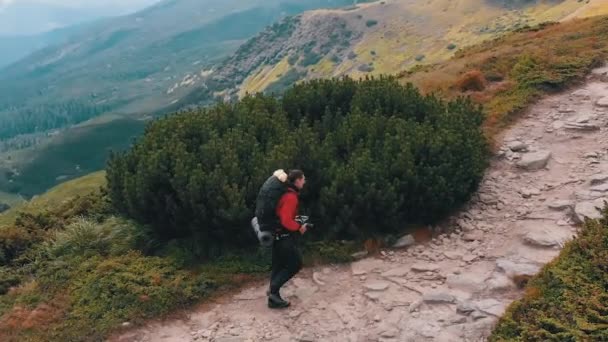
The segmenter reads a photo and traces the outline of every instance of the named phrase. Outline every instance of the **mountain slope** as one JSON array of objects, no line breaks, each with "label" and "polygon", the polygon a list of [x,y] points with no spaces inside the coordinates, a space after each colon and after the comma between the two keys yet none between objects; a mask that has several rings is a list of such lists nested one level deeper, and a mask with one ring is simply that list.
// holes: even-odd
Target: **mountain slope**
[{"label": "mountain slope", "polygon": [[[428,64],[448,59],[460,48],[494,38],[515,29],[547,21],[558,21],[587,6],[577,0],[566,0],[561,2],[458,0],[436,0],[425,2],[409,0],[394,0],[361,4],[355,8],[311,11],[265,31],[244,45],[229,59],[217,69],[195,77],[188,86],[198,82],[199,87],[172,109],[185,105],[206,103],[216,97],[234,96],[257,91],[275,91],[300,79],[346,75],[361,77],[367,75],[394,74],[417,65]],[[178,83],[168,91],[176,91]],[[289,25],[289,32],[285,31],[284,25]]]},{"label": "mountain slope", "polygon": [[53,30],[51,31],[38,34],[28,35],[0,35],[0,48],[3,52],[0,56],[0,69],[23,58],[36,51],[52,45],[60,44],[64,42],[74,33],[84,28],[82,26],[87,24],[82,24]]},{"label": "mountain slope", "polygon": [[[60,127],[87,119],[108,111],[139,112],[156,108],[167,104],[163,94],[177,76],[189,71],[209,67],[233,51],[244,41],[283,16],[322,6],[333,6],[351,2],[344,0],[318,0],[314,1],[294,0],[251,1],[237,0],[211,0],[204,3],[194,0],[166,0],[152,7],[128,16],[105,20],[76,35],[65,44],[41,50],[0,72],[0,139]],[[64,108],[66,103],[77,101],[77,108]],[[61,106],[49,111],[44,107]],[[49,120],[45,116],[50,112],[54,113]]]}]

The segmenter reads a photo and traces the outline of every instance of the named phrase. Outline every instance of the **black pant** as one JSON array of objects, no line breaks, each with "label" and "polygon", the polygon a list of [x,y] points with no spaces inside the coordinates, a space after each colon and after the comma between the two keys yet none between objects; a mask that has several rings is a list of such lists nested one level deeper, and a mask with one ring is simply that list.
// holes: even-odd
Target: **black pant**
[{"label": "black pant", "polygon": [[272,253],[272,268],[270,286],[271,293],[278,294],[281,287],[295,275],[299,272],[302,267],[302,256],[296,245],[295,239],[292,235],[288,235],[274,241]]}]

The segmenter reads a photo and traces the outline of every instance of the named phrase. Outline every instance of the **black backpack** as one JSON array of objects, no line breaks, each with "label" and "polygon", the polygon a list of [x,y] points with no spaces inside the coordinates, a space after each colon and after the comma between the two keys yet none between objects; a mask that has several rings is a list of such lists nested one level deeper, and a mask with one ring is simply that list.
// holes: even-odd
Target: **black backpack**
[{"label": "black backpack", "polygon": [[287,191],[287,183],[280,180],[279,178],[282,173],[286,179],[286,175],[282,172],[277,171],[270,177],[266,180],[260,189],[256,201],[255,216],[257,217],[259,226],[261,231],[274,231],[280,227],[280,221],[276,214],[276,208],[280,199]]}]

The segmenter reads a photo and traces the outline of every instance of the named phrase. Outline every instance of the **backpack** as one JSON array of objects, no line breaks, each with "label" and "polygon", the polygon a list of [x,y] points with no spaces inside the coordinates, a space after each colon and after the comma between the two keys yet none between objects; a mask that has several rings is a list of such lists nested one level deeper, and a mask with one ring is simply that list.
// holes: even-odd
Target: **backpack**
[{"label": "backpack", "polygon": [[275,231],[280,224],[279,219],[276,214],[276,208],[280,199],[287,191],[287,174],[282,170],[277,170],[264,183],[260,189],[256,200],[255,217],[256,217],[261,231]]}]

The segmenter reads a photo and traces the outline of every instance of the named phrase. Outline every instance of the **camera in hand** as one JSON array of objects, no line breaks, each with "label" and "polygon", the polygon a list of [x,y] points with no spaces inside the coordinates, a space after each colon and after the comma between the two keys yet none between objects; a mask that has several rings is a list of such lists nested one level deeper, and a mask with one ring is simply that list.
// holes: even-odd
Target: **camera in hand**
[{"label": "camera in hand", "polygon": [[309,223],[309,216],[299,215],[300,216],[296,216],[295,221],[302,225],[306,224],[308,229],[314,228],[314,225],[311,223]]}]

